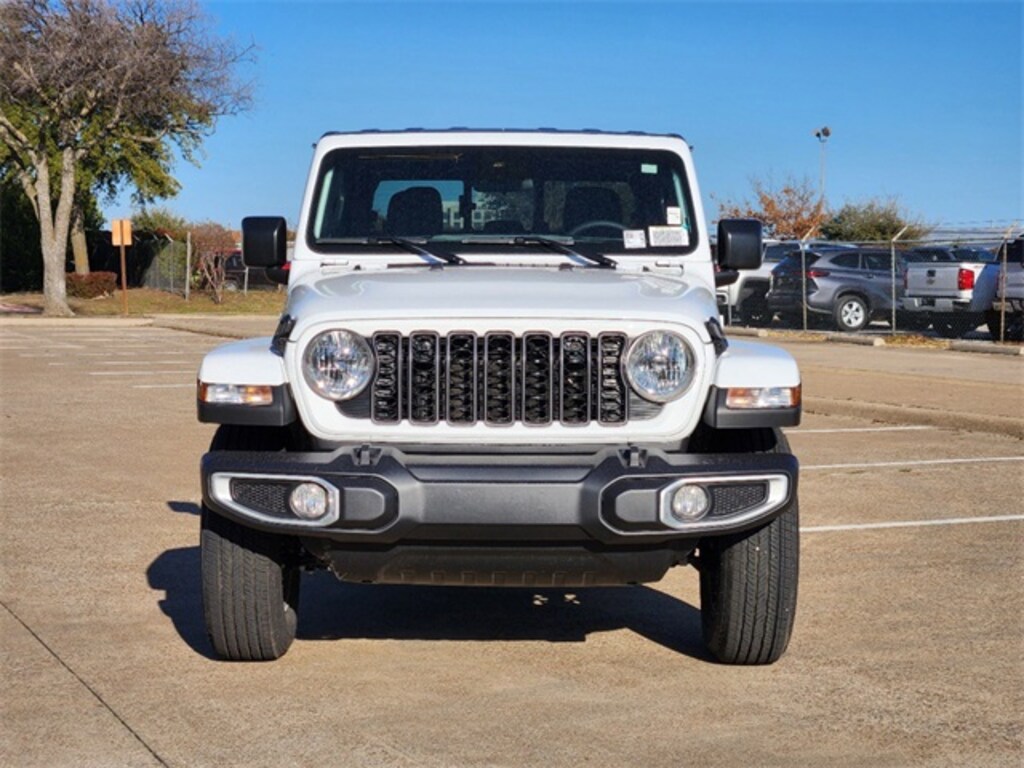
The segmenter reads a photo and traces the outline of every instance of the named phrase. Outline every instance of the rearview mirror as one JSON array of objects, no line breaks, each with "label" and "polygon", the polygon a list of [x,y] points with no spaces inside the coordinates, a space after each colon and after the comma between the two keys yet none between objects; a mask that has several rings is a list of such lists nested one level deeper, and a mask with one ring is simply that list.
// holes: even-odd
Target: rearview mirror
[{"label": "rearview mirror", "polygon": [[284,217],[245,217],[242,222],[242,254],[244,262],[248,267],[279,267],[285,264],[287,257],[287,229]]},{"label": "rearview mirror", "polygon": [[755,219],[723,219],[719,221],[717,233],[717,246],[718,262],[722,270],[735,270],[756,269],[761,266],[763,249],[761,222]]}]

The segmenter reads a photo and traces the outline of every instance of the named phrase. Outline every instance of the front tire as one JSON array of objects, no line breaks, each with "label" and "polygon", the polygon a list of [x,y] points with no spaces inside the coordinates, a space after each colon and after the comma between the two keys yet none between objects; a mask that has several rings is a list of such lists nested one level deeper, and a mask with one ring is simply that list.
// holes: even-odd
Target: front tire
[{"label": "front tire", "polygon": [[[795,494],[779,516],[757,530],[723,537],[712,537],[700,542],[699,559],[702,628],[705,643],[713,655],[723,663],[748,665],[769,664],[778,660],[787,648],[793,629],[797,601],[799,550],[799,522],[798,503]],[[753,430],[733,433],[720,433],[731,452],[789,453],[789,446],[781,432],[770,430]]]},{"label": "front tire", "polygon": [[[298,549],[293,539],[252,529],[216,514],[204,505],[201,516],[201,574],[204,617],[209,638],[216,654],[225,660],[258,661],[277,659],[287,651],[296,635],[300,582]],[[274,432],[237,426],[221,426],[215,437],[210,450],[273,450],[281,441]]]},{"label": "front tire", "polygon": [[999,342],[1002,335],[1006,341],[1019,341],[1024,340],[1024,314],[1017,312],[1007,312],[1005,335],[1001,334],[1002,326],[1002,312],[995,310],[988,310],[985,314],[985,321],[993,341]]},{"label": "front tire", "polygon": [[833,316],[837,330],[844,332],[857,332],[867,326],[870,320],[870,310],[864,299],[855,295],[847,295],[841,297],[836,303]]}]

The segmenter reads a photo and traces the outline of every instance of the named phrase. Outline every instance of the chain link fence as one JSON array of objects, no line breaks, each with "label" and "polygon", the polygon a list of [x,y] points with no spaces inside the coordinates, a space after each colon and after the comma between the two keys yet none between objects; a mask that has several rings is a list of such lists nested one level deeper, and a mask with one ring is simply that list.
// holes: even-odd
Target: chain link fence
[{"label": "chain link fence", "polygon": [[147,264],[142,275],[141,284],[145,287],[182,295],[186,295],[186,286],[188,279],[188,256],[186,243],[162,238],[139,242],[143,252],[139,254],[140,262]]},{"label": "chain link fence", "polygon": [[760,270],[741,272],[735,283],[718,288],[719,309],[727,324],[754,327],[861,333],[916,333],[947,338],[1000,338],[1003,328],[994,326],[991,313],[1001,266],[1009,244],[1024,234],[1024,228],[1016,225],[998,227],[934,228],[925,239],[904,242],[899,235],[889,240],[849,243],[816,240],[771,242],[766,247],[765,260]]}]

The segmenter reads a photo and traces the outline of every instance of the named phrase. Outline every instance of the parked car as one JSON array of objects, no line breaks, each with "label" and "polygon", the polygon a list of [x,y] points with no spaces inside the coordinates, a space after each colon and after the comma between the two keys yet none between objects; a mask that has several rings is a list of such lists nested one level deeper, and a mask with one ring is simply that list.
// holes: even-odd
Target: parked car
[{"label": "parked car", "polygon": [[1006,271],[1003,275],[1003,255],[1001,250],[992,263],[986,264],[978,276],[969,310],[982,315],[993,339],[997,341],[1002,339],[1014,341],[1024,340],[1024,234],[1006,245],[1005,261]]},{"label": "parked car", "polygon": [[766,298],[770,283],[771,272],[782,260],[786,254],[800,247],[796,242],[768,241],[765,246],[761,268],[737,273],[737,279],[733,283],[719,287],[716,292],[720,313],[728,324],[740,323],[758,326],[769,324],[772,318]]},{"label": "parked car", "polygon": [[910,250],[903,255],[910,262],[904,274],[904,296],[901,301],[902,308],[910,318],[918,320],[925,326],[929,323],[944,338],[958,338],[975,329],[985,321],[984,311],[972,309],[972,299],[976,281],[985,265],[993,263],[996,257],[993,252],[983,248],[930,246]]},{"label": "parked car", "polygon": [[[773,270],[771,287],[767,296],[769,310],[792,323],[802,315],[802,262],[806,267],[806,291],[808,311],[817,319],[829,318],[839,331],[850,332],[862,330],[873,319],[889,319],[893,305],[893,270],[890,250],[820,244],[807,250],[803,262],[800,250],[792,252]],[[903,273],[906,263],[905,255],[897,254],[896,277],[896,297],[898,302],[903,292]]]},{"label": "parked car", "polygon": [[236,291],[244,289],[261,288],[276,288],[280,281],[273,279],[264,268],[247,268],[243,261],[241,251],[239,250],[232,253],[225,262],[225,280],[224,287],[226,291]]}]

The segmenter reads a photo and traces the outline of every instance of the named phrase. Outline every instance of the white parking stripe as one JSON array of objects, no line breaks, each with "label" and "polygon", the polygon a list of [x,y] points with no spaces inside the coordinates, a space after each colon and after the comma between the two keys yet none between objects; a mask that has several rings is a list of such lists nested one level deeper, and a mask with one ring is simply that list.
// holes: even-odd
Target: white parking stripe
[{"label": "white parking stripe", "polygon": [[975,523],[986,523],[1024,521],[1024,515],[1007,515],[1005,516],[991,516],[967,518],[955,518],[924,520],[886,522],[840,525],[810,526],[800,528],[801,533],[809,533],[896,528],[970,524]]},{"label": "white parking stripe", "polygon": [[179,359],[173,360],[142,360],[120,361],[99,361],[99,365],[122,366],[131,365],[135,367],[149,365],[181,365],[183,361]]},{"label": "white parking stripe", "polygon": [[801,469],[806,471],[832,469],[853,469],[899,467],[926,466],[964,464],[988,463],[993,462],[1015,462],[1024,461],[1024,456],[1002,456],[1000,457],[966,458],[936,459],[930,460],[880,462],[868,463],[853,463],[810,465],[802,465]]},{"label": "white parking stripe", "polygon": [[802,428],[785,430],[786,434],[828,434],[851,433],[892,432],[936,430],[938,427],[920,425],[922,426],[902,426],[880,427],[850,428],[828,428],[806,429]]},{"label": "white parking stripe", "polygon": [[94,372],[88,372],[92,376],[140,376],[163,375],[173,374],[178,375],[184,374],[195,375],[195,369],[189,369],[185,370],[172,370],[150,371],[116,371]]}]

